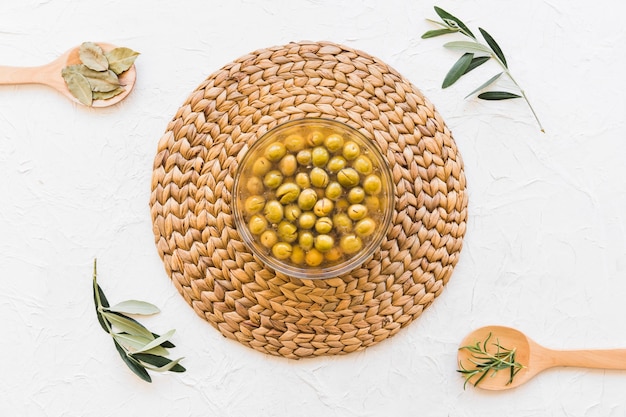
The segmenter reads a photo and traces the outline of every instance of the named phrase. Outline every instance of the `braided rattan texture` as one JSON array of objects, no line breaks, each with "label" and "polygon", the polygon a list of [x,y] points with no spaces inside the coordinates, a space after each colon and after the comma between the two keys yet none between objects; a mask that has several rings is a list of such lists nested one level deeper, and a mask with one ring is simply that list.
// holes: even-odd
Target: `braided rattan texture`
[{"label": "braided rattan texture", "polygon": [[[153,169],[150,204],[157,250],[174,285],[195,312],[227,337],[261,352],[293,359],[355,352],[389,338],[422,314],[445,287],[459,258],[466,226],[468,200],[463,165],[452,135],[431,103],[408,81],[383,62],[363,52],[329,42],[300,42],[256,51],[237,59],[205,79],[178,110],[159,142]],[[235,228],[231,208],[233,180],[239,163],[250,145],[268,130],[284,122],[305,117],[325,117],[344,122],[376,141],[390,165],[395,185],[395,209],[390,230],[378,251],[359,268],[344,276],[322,280],[300,280],[277,274],[260,263],[247,248]]]}]

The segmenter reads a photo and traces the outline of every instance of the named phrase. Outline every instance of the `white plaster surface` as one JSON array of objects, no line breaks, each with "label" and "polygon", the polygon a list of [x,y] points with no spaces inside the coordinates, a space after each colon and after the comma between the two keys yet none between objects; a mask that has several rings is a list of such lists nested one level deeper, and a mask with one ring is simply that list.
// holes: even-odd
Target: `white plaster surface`
[{"label": "white plaster surface", "polygon": [[[146,0],[7,0],[0,2],[0,64],[22,66],[43,64],[85,40],[103,41],[139,50],[137,87],[124,103],[109,109],[86,109],[43,86],[0,86],[0,397],[0,416],[46,417],[203,416],[622,416],[626,415],[626,371],[555,369],[514,390],[496,393],[463,387],[456,365],[457,345],[468,332],[487,323],[517,327],[542,344],[556,348],[626,348],[626,178],[624,174],[626,142],[626,30],[622,1],[540,0],[357,1],[295,0],[268,1]],[[464,160],[470,197],[468,229],[459,263],[442,295],[414,322],[392,338],[366,350],[344,356],[295,361],[267,356],[227,339],[195,314],[170,283],[154,244],[148,204],[152,165],[158,139],[188,94],[215,70],[252,50],[302,40],[328,40],[369,52],[402,73],[433,102],[453,133]],[[142,322],[157,333],[176,328],[174,355],[184,356],[185,374],[154,374],[153,384],[143,383],[128,370],[94,317],[91,293],[92,258],[98,257],[100,283],[112,302],[133,298],[156,303],[163,312]],[[449,89],[440,89],[442,78],[459,54],[443,49],[444,38],[420,40],[436,4],[463,19],[471,28],[484,27],[498,40],[518,81],[523,85],[545,127],[542,134],[523,101],[483,102],[463,97],[497,71],[485,64]]]}]

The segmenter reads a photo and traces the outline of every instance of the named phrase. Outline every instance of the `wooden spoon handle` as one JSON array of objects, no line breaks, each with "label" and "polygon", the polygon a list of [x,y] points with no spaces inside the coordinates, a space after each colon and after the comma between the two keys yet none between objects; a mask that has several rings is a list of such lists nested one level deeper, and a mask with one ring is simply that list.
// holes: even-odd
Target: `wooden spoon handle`
[{"label": "wooden spoon handle", "polygon": [[45,78],[41,76],[43,67],[22,67],[0,66],[0,85],[30,84],[30,83],[47,84]]},{"label": "wooden spoon handle", "polygon": [[566,366],[588,368],[610,369],[621,370],[626,370],[626,349],[616,349],[612,350],[583,350],[561,351],[553,351],[553,357],[556,366]]}]

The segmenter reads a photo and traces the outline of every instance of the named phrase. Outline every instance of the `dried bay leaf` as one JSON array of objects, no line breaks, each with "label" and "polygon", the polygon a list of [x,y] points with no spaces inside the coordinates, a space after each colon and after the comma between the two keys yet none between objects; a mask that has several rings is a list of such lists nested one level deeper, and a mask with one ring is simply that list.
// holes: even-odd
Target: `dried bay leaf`
[{"label": "dried bay leaf", "polygon": [[114,97],[124,92],[126,88],[122,87],[119,87],[109,92],[92,92],[92,94],[93,100],[106,100]]},{"label": "dried bay leaf", "polygon": [[129,48],[123,47],[118,47],[104,54],[108,61],[109,68],[113,71],[118,75],[128,70],[134,63],[139,53]]},{"label": "dried bay leaf", "polygon": [[63,72],[63,77],[67,85],[70,92],[84,105],[91,106],[93,101],[92,90],[89,82],[86,77],[81,74],[77,72],[71,72]]},{"label": "dried bay leaf", "polygon": [[121,86],[119,79],[115,73],[111,70],[101,71],[95,71],[83,65],[78,65],[69,67],[86,77],[90,84],[93,92],[109,92],[114,90]]},{"label": "dried bay leaf", "polygon": [[84,65],[91,69],[95,71],[106,71],[109,67],[109,63],[101,47],[96,44],[92,42],[85,42],[80,45],[79,51],[79,55],[80,59]]}]

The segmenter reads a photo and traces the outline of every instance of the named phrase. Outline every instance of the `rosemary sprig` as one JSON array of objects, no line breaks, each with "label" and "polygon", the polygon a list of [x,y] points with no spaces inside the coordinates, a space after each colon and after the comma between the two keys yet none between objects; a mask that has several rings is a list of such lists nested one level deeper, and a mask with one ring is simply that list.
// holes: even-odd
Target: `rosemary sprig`
[{"label": "rosemary sprig", "polygon": [[114,344],[123,361],[138,377],[147,382],[153,381],[146,370],[161,372],[169,371],[176,372],[185,372],[185,368],[178,363],[184,358],[173,360],[166,357],[169,353],[167,349],[175,347],[169,340],[176,330],[171,330],[161,336],[150,331],[136,320],[126,315],[151,315],[159,312],[158,307],[146,302],[135,300],[123,301],[111,307],[97,280],[96,258],[94,259],[93,280],[93,294],[97,318],[103,330],[112,336]]},{"label": "rosemary sprig", "polygon": [[461,361],[459,361],[459,369],[456,371],[462,373],[465,379],[464,390],[472,378],[477,377],[473,383],[475,387],[489,374],[492,378],[499,370],[509,370],[509,379],[506,385],[511,384],[515,376],[525,366],[517,362],[515,358],[516,352],[515,348],[510,349],[503,347],[496,338],[496,342],[491,343],[496,349],[494,353],[489,352],[488,347],[492,335],[490,332],[483,342],[477,342],[473,345],[462,346],[459,350],[465,349],[471,353],[471,358],[467,360],[473,365],[469,368],[465,367]]},{"label": "rosemary sprig", "polygon": [[529,107],[542,132],[546,132],[539,119],[526,94],[511,73],[502,50],[496,41],[486,30],[478,28],[486,44],[479,41],[472,31],[459,19],[435,5],[435,11],[441,19],[441,22],[429,19],[427,20],[440,28],[425,32],[421,37],[425,39],[450,34],[459,33],[470,39],[469,41],[454,41],[443,44],[446,48],[463,52],[463,54],[455,63],[446,75],[442,84],[442,88],[446,88],[452,85],[463,76],[479,66],[492,59],[498,63],[502,71],[492,77],[470,93],[465,98],[469,97],[485,89],[494,83],[504,75],[516,86],[519,94],[507,91],[486,91],[478,94],[478,99],[489,100],[501,100],[519,98],[523,98]]}]

